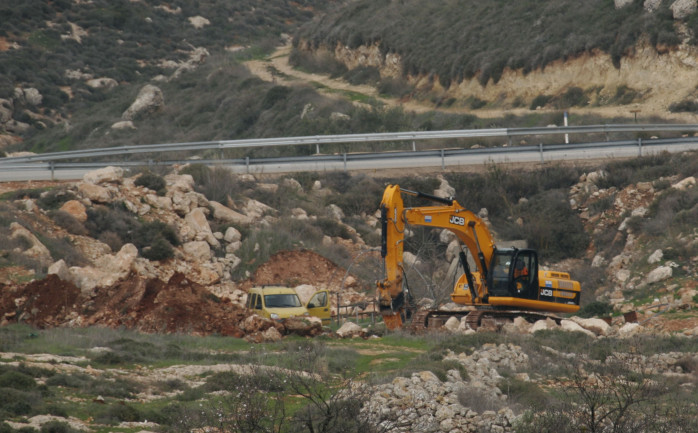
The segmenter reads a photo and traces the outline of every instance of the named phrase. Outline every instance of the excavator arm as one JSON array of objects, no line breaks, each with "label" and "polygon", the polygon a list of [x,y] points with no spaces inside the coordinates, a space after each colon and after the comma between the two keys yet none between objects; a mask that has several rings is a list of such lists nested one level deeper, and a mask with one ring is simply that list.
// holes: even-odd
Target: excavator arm
[{"label": "excavator arm", "polygon": [[[466,210],[455,200],[407,190],[401,190],[398,185],[390,185],[385,190],[381,204],[382,243],[381,252],[385,265],[386,279],[377,282],[380,309],[388,329],[400,328],[402,321],[401,317],[405,307],[405,294],[403,290],[403,278],[404,270],[403,255],[404,235],[406,225],[415,225],[446,229],[451,230],[468,249],[477,264],[475,273],[470,271],[465,254],[461,253],[461,260],[467,279],[472,301],[477,303],[488,294],[482,281],[486,280],[489,264],[493,253],[496,248],[493,238],[484,222],[470,211]],[[402,194],[425,198],[441,204],[436,206],[405,208],[402,198]]]}]

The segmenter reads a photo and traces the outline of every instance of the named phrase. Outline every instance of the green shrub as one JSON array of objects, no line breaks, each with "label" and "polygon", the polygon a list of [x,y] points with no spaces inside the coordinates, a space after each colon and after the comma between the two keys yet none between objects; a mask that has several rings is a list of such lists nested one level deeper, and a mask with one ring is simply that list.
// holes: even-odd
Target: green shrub
[{"label": "green shrub", "polygon": [[55,420],[53,420],[42,424],[40,431],[42,433],[76,433],[80,430],[73,429],[68,423]]},{"label": "green shrub", "polygon": [[685,112],[694,113],[698,112],[698,100],[694,99],[686,99],[669,105],[669,111],[673,113],[681,112]]},{"label": "green shrub", "polygon": [[166,192],[166,183],[164,179],[160,176],[149,171],[143,173],[135,180],[134,184],[137,186],[142,186],[157,192],[156,193],[161,196],[164,196]]},{"label": "green shrub", "polygon": [[74,200],[76,197],[72,192],[57,188],[55,188],[41,194],[40,198],[37,200],[37,204],[43,209],[48,210],[54,210],[59,208],[66,202],[70,200]]},{"label": "green shrub", "polygon": [[76,235],[87,235],[88,231],[80,221],[67,212],[60,210],[49,212],[49,215],[53,221],[53,222],[67,230],[70,233]]},{"label": "green shrub", "polygon": [[539,107],[545,107],[552,98],[551,96],[547,95],[539,95],[534,98],[529,107],[531,110],[535,110]]},{"label": "green shrub", "polygon": [[117,403],[110,405],[105,409],[97,413],[94,418],[97,423],[101,424],[114,425],[123,422],[138,422],[144,420],[142,413],[132,405]]},{"label": "green shrub", "polygon": [[10,370],[0,374],[0,388],[13,388],[19,390],[29,390],[37,387],[35,380],[30,376],[26,374],[16,371]]},{"label": "green shrub", "polygon": [[601,301],[592,301],[584,306],[578,311],[577,315],[581,317],[587,318],[596,317],[602,317],[609,316],[613,310],[613,306],[607,302]]}]

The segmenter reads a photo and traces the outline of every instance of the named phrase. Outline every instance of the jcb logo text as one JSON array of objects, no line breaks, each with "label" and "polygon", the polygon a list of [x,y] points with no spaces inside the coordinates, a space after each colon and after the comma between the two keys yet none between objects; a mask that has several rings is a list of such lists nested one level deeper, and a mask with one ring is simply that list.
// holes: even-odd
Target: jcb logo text
[{"label": "jcb logo text", "polygon": [[465,225],[465,220],[463,217],[459,217],[454,215],[452,216],[451,216],[449,221],[451,224],[463,226]]}]

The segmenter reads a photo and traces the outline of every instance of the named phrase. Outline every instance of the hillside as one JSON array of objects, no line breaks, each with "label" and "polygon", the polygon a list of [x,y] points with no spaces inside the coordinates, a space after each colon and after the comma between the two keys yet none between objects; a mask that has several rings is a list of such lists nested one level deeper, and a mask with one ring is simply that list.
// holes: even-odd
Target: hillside
[{"label": "hillside", "polygon": [[548,108],[584,113],[594,112],[606,117],[633,117],[629,110],[639,110],[643,118],[690,111],[694,97],[696,39],[695,24],[698,20],[694,3],[681,1],[589,1],[582,3],[563,0],[540,2],[453,1],[446,4],[410,0],[402,2],[357,1],[304,25],[293,40],[296,51],[290,56],[296,66],[343,75],[347,80],[374,84],[387,94],[430,102],[434,108],[468,108],[474,113],[487,109],[506,110]]}]

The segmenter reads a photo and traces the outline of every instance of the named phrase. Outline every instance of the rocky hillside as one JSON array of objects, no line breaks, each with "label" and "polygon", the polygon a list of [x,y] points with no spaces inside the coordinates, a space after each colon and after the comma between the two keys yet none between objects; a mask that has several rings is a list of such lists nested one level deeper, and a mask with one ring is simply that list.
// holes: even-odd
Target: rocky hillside
[{"label": "rocky hillside", "polygon": [[[27,322],[40,327],[102,325],[114,327],[124,326],[148,332],[184,332],[243,336],[258,331],[243,324],[249,314],[242,308],[249,286],[279,283],[298,286],[303,293],[326,288],[340,294],[342,303],[362,302],[370,310],[374,281],[382,277],[376,250],[379,243],[376,209],[384,182],[445,196],[463,195],[462,204],[479,211],[501,241],[517,239],[538,250],[544,266],[569,272],[583,284],[582,316],[618,316],[615,325],[624,326],[620,313],[635,313],[647,332],[695,333],[698,329],[694,309],[698,298],[696,288],[698,235],[694,226],[698,197],[695,186],[695,154],[655,156],[613,163],[596,170],[556,167],[517,174],[492,167],[488,174],[464,173],[382,180],[339,173],[325,176],[302,174],[269,180],[193,165],[163,176],[146,171],[126,178],[121,169],[111,168],[89,172],[81,182],[37,185],[3,184],[2,218],[9,223],[2,231],[2,323]],[[449,232],[414,227],[410,232],[405,245],[411,291],[418,297],[430,298],[447,309],[460,248]],[[449,323],[453,331],[465,332],[467,326]],[[207,311],[208,320],[200,322],[199,312]]]},{"label": "rocky hillside", "polygon": [[[696,95],[693,83],[696,77],[696,4],[692,1],[599,0],[580,3],[563,0],[544,2],[525,1],[512,3],[465,1],[437,4],[413,0],[402,2],[354,2],[304,26],[294,40],[296,64],[308,67],[320,63],[319,59],[330,57],[339,62],[347,79],[376,83],[388,93],[393,89],[406,99],[418,98],[443,108],[472,109],[474,113],[503,110],[553,108],[582,113],[593,112],[604,117],[633,117],[629,110],[639,110],[643,118],[671,116],[674,112],[686,111]],[[306,58],[310,52],[317,58],[314,62]]]}]

